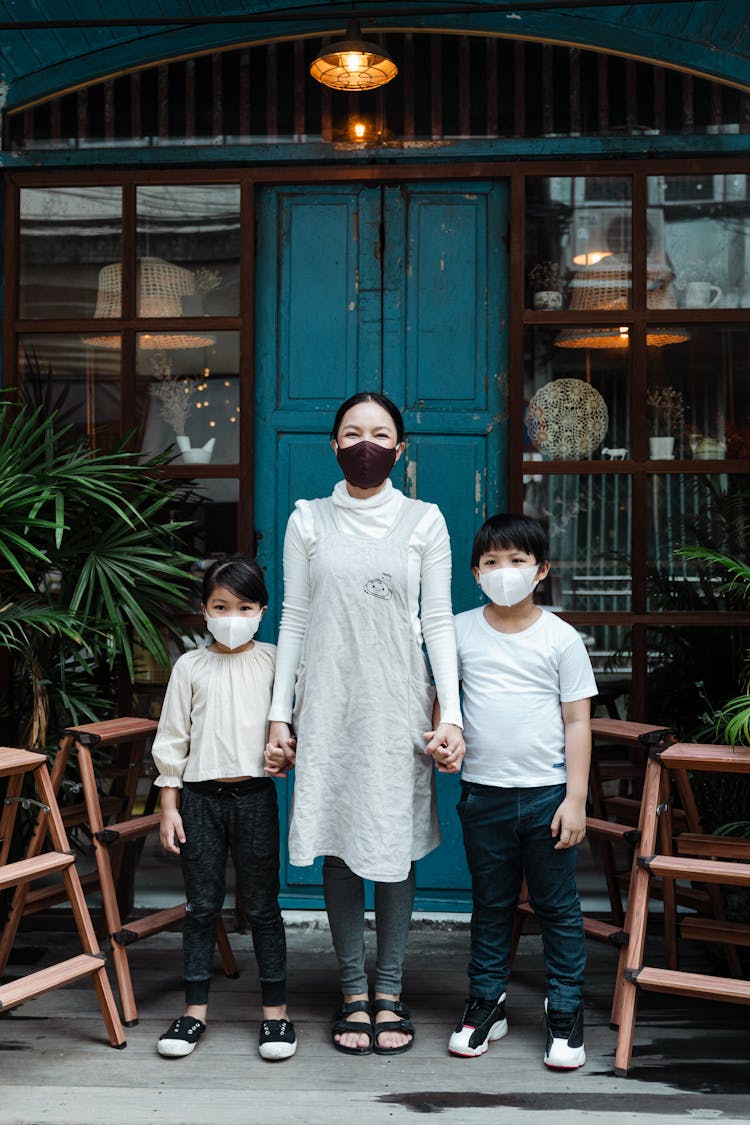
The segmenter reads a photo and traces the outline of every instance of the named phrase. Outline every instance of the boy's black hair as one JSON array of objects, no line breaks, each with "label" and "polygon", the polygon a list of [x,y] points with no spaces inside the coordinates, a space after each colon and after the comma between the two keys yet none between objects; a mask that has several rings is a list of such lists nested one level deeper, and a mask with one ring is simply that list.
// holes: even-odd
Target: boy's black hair
[{"label": "boy's black hair", "polygon": [[398,443],[402,442],[404,438],[404,422],[401,412],[391,400],[381,394],[373,392],[360,392],[353,395],[341,404],[336,414],[330,436],[332,440],[336,441],[343,418],[350,409],[363,402],[373,402],[382,407],[390,416],[396,428]]},{"label": "boy's black hair", "polygon": [[262,571],[255,561],[242,554],[235,554],[224,559],[215,561],[205,573],[202,582],[202,603],[206,605],[215,588],[222,586],[230,590],[239,598],[252,602],[257,602],[262,606],[268,606],[268,594]]},{"label": "boy's black hair", "polygon": [[493,550],[500,549],[509,550],[516,549],[533,556],[539,565],[548,561],[548,541],[546,532],[539,521],[530,517],[508,513],[501,513],[488,518],[476,533],[472,546],[471,567],[478,567],[481,556]]}]

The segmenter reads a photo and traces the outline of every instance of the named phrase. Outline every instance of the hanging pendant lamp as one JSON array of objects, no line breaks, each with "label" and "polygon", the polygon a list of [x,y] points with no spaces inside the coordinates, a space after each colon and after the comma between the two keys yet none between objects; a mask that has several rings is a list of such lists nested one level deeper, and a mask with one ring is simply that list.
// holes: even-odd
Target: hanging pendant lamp
[{"label": "hanging pendant lamp", "polygon": [[345,39],[325,46],[311,64],[310,73],[318,82],[332,89],[346,91],[363,91],[375,89],[389,82],[398,72],[398,68],[390,56],[379,44],[362,40],[359,21],[351,20],[348,26]]}]

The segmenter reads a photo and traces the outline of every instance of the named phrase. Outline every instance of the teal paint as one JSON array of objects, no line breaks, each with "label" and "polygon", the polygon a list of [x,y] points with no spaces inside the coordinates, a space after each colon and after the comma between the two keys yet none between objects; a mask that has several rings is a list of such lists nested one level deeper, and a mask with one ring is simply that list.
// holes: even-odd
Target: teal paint
[{"label": "teal paint", "polygon": [[[507,344],[505,330],[507,299],[507,189],[504,183],[466,184],[344,185],[261,189],[258,204],[256,399],[257,526],[261,533],[259,560],[266,571],[271,609],[277,628],[281,605],[281,556],[286,520],[295,500],[328,494],[340,474],[327,439],[335,410],[342,399],[360,389],[382,390],[404,408],[409,448],[394,470],[394,483],[411,495],[438,503],[447,520],[454,551],[454,608],[458,611],[476,604],[476,589],[467,562],[474,529],[505,500]],[[455,811],[458,778],[440,777],[439,794],[444,844],[418,865],[418,903],[423,908],[467,908],[469,884]],[[288,905],[319,894],[320,868],[292,868],[285,859],[282,869]],[[283,782],[280,797],[285,824],[293,782]]]},{"label": "teal paint", "polygon": [[[750,47],[749,6],[745,0],[732,3],[690,2],[655,5],[622,5],[607,8],[547,9],[541,0],[538,11],[472,13],[468,15],[398,16],[398,7],[392,16],[376,20],[378,30],[439,30],[520,37],[617,52],[695,72],[711,78],[747,86]],[[106,28],[106,20],[113,15],[111,5],[92,0],[77,12],[81,18],[102,18],[102,28],[42,30],[4,30],[0,47],[0,77],[8,84],[7,107],[12,108],[121,71],[194,52],[266,40],[336,33],[344,28],[328,0],[310,0],[298,20],[273,19],[275,9],[290,11],[283,0],[223,5],[221,14],[258,13],[264,22],[183,27]],[[36,0],[26,0],[15,16],[18,21],[46,17],[51,6]],[[179,15],[215,15],[215,5],[201,0],[181,3]],[[308,18],[316,10],[332,12],[332,21],[323,23]],[[3,11],[6,20],[14,18],[14,12]]]}]

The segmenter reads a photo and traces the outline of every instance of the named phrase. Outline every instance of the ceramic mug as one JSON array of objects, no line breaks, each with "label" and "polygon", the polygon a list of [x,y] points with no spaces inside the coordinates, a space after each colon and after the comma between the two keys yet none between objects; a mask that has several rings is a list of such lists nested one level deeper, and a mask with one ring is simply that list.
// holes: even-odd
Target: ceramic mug
[{"label": "ceramic mug", "polygon": [[685,284],[685,306],[691,308],[710,308],[715,306],[722,297],[722,288],[707,281],[692,281]]}]

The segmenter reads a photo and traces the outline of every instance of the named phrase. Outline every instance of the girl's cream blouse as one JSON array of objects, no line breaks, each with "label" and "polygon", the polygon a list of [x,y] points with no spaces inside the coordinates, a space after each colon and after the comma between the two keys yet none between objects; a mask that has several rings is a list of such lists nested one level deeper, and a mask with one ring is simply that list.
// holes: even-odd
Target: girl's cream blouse
[{"label": "girl's cream blouse", "polygon": [[264,751],[267,739],[268,715],[273,684],[276,650],[274,645],[256,641],[251,649],[240,653],[220,653],[201,648],[184,653],[175,663],[168,685],[151,755],[159,771],[156,786],[181,788],[183,781],[200,781],[221,778],[264,777]]}]

